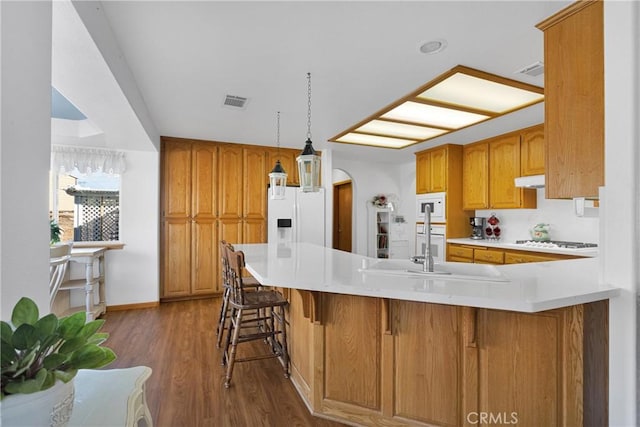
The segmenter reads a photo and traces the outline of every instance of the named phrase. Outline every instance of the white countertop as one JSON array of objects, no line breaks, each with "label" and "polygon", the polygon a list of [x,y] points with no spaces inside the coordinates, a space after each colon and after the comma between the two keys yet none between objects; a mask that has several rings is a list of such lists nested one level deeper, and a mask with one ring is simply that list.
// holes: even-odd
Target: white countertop
[{"label": "white countertop", "polygon": [[446,279],[440,276],[436,277],[385,275],[359,271],[365,262],[371,264],[380,260],[310,244],[296,243],[285,246],[274,244],[251,244],[235,245],[236,249],[244,251],[248,271],[263,285],[314,291],[374,297],[525,312],[536,312],[612,298],[619,294],[619,289],[598,282],[598,259],[592,258],[538,263],[516,264],[491,267],[497,269],[508,281],[501,282],[455,279]]},{"label": "white countertop", "polygon": [[547,248],[531,247],[518,244],[514,242],[497,241],[485,239],[483,240],[476,240],[469,238],[453,238],[447,239],[447,243],[451,243],[467,245],[488,247],[517,250],[532,252],[570,255],[584,257],[598,257],[598,248],[582,248],[578,249],[562,248]]}]

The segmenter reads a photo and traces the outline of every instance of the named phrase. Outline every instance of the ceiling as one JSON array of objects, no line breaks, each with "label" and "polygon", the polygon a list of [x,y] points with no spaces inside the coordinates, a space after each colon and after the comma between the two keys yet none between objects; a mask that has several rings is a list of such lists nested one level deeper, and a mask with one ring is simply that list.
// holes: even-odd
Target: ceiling
[{"label": "ceiling", "polygon": [[[571,3],[566,1],[408,1],[344,1],[232,2],[210,1],[102,1],[102,10],[151,119],[159,134],[231,142],[271,145],[276,143],[276,112],[281,111],[281,146],[302,148],[306,137],[307,113],[307,71],[312,75],[312,138],[316,149],[330,148],[344,157],[382,161],[410,160],[416,151],[446,142],[465,143],[541,122],[543,118],[543,105],[539,104],[503,117],[400,150],[384,149],[326,142],[330,138],[457,65],[463,65],[543,87],[543,75],[533,77],[514,73],[520,69],[543,59],[543,35],[534,25]],[[446,39],[447,49],[429,56],[420,52],[420,45],[434,39]],[[249,98],[246,107],[240,110],[222,106],[226,94]],[[65,96],[74,102],[74,91],[66,85]],[[91,113],[81,109],[92,120]]]}]

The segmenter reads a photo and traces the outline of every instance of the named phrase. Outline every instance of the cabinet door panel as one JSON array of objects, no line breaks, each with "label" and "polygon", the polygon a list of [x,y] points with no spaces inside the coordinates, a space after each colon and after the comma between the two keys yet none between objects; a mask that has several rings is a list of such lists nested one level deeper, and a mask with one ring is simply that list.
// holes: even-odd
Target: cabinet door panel
[{"label": "cabinet door panel", "polygon": [[193,226],[192,242],[193,246],[192,259],[192,278],[191,291],[193,295],[204,294],[210,294],[221,290],[219,272],[218,268],[219,262],[217,228],[215,219],[195,220]]},{"label": "cabinet door panel", "polygon": [[266,219],[267,187],[264,183],[265,178],[268,174],[265,167],[266,161],[266,150],[255,147],[243,148],[243,217],[254,219]]},{"label": "cabinet door panel", "polygon": [[446,180],[447,174],[447,151],[445,147],[441,148],[430,151],[430,179],[429,192],[443,192],[447,190],[447,184]]},{"label": "cabinet door panel", "polygon": [[191,273],[191,221],[188,219],[169,219],[164,221],[163,226],[163,248],[162,252],[163,256],[162,283],[162,297],[172,297],[185,296],[190,293]]},{"label": "cabinet door panel", "polygon": [[212,218],[216,216],[217,206],[217,148],[215,145],[206,143],[194,143],[192,154],[192,178],[193,218]]},{"label": "cabinet door panel", "polygon": [[429,156],[429,152],[424,152],[416,154],[416,194],[423,194],[429,192],[430,185]]},{"label": "cabinet door panel", "polygon": [[[395,381],[394,385],[395,407],[394,414],[411,419],[439,425],[455,426],[461,424],[459,403],[460,349],[458,314],[456,306],[399,301],[393,301],[394,325],[394,339]],[[416,349],[421,349],[420,354],[416,354]]]},{"label": "cabinet door panel", "polygon": [[381,353],[380,346],[381,329],[380,322],[380,305],[377,299],[349,295],[323,294],[322,299],[323,317],[325,328],[325,371],[324,398],[350,403],[372,409],[380,409],[380,374],[379,370]]},{"label": "cabinet door panel", "polygon": [[163,211],[162,216],[168,218],[188,217],[191,213],[191,144],[184,142],[175,142],[164,142],[163,146],[162,161],[162,199]]},{"label": "cabinet door panel", "polygon": [[561,413],[562,374],[561,370],[563,355],[561,343],[562,335],[561,319],[554,313],[527,314],[483,309],[478,313],[479,345],[479,411],[496,414],[504,412],[510,421],[513,413],[518,421],[510,423],[526,426],[555,426],[563,424]]},{"label": "cabinet door panel", "polygon": [[489,177],[488,173],[489,167],[489,151],[487,143],[481,143],[463,147],[463,209],[485,209],[489,207],[489,190],[488,185]]},{"label": "cabinet door panel", "polygon": [[514,179],[520,175],[520,139],[518,135],[513,135],[490,141],[489,147],[489,175],[490,187],[489,191],[490,199],[490,207],[498,209],[503,208],[516,208],[521,206],[520,189],[515,187]]},{"label": "cabinet door panel", "polygon": [[242,198],[243,162],[242,147],[224,144],[219,146],[219,172],[218,176],[219,194],[219,206],[218,213],[221,218],[240,218],[242,215]]},{"label": "cabinet door panel", "polygon": [[267,243],[266,228],[266,220],[254,219],[248,219],[243,221],[243,243]]},{"label": "cabinet door panel", "polygon": [[243,243],[242,236],[242,220],[238,219],[220,219],[218,223],[219,237],[220,240],[225,240],[229,243],[234,244],[239,244]]},{"label": "cabinet door panel", "polygon": [[545,196],[551,198],[599,197],[599,186],[604,185],[604,55],[603,2],[576,2],[576,12],[565,15],[550,26],[544,29],[545,128],[547,144],[547,156]]},{"label": "cabinet door panel", "polygon": [[523,133],[521,137],[521,176],[527,176],[545,174],[545,153],[544,126],[540,125]]}]

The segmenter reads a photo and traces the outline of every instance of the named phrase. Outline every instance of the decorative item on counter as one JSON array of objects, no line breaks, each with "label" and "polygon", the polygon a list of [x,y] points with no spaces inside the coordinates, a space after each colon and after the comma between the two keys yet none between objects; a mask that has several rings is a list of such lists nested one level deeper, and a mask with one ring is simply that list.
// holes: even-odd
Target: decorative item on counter
[{"label": "decorative item on counter", "polygon": [[500,238],[501,230],[499,226],[500,221],[493,212],[487,220],[487,226],[485,230],[486,237],[490,240],[499,240]]},{"label": "decorative item on counter", "polygon": [[550,241],[549,228],[549,224],[539,223],[534,226],[530,231],[531,236],[533,241],[540,242],[546,242]]}]

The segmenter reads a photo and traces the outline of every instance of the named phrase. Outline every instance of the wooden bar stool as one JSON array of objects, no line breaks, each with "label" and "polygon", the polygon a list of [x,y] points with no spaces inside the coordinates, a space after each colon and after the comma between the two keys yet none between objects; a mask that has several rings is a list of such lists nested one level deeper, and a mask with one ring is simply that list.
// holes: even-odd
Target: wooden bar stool
[{"label": "wooden bar stool", "polygon": [[[229,297],[231,290],[231,283],[230,279],[231,275],[229,267],[229,262],[227,258],[227,251],[226,249],[228,244],[225,240],[221,240],[219,246],[221,261],[221,269],[223,292],[216,335],[217,335],[216,347],[220,348],[223,338],[224,332],[227,328],[227,320],[229,316]],[[254,290],[260,287],[260,283],[253,277],[245,277],[243,280],[243,285],[246,289],[250,289]]]},{"label": "wooden bar stool", "polygon": [[[260,289],[247,292],[243,285],[242,271],[245,265],[244,253],[240,251],[235,251],[231,245],[227,245],[226,249],[230,270],[231,287],[229,297],[229,303],[231,310],[229,328],[223,354],[223,363],[227,364],[227,371],[224,386],[229,389],[235,363],[270,358],[278,358],[283,367],[285,379],[289,374],[289,359],[287,346],[285,312],[285,308],[289,302],[277,291]],[[270,352],[242,358],[236,358],[237,345],[254,340],[267,340]],[[259,315],[246,319],[245,315],[252,310],[257,310]],[[253,328],[247,329],[248,323],[253,323]]]}]

